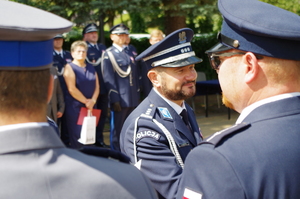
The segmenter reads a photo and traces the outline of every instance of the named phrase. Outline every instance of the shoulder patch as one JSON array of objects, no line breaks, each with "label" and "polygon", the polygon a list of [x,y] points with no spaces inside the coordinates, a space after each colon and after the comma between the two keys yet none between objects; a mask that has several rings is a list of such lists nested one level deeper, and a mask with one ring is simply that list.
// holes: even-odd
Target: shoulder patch
[{"label": "shoulder patch", "polygon": [[167,108],[163,107],[158,107],[159,110],[164,118],[173,119],[170,113]]},{"label": "shoulder patch", "polygon": [[150,130],[145,130],[138,132],[136,135],[136,142],[137,142],[141,139],[145,137],[148,137],[153,138],[157,140],[160,140],[158,139],[162,136],[160,134],[154,131]]},{"label": "shoulder patch", "polygon": [[212,144],[215,146],[224,138],[229,135],[232,134],[239,132],[239,131],[247,128],[251,126],[251,124],[247,123],[238,123],[240,124],[236,124],[228,128],[221,131],[215,133],[211,136],[209,137],[199,144],[199,145],[207,143]]}]

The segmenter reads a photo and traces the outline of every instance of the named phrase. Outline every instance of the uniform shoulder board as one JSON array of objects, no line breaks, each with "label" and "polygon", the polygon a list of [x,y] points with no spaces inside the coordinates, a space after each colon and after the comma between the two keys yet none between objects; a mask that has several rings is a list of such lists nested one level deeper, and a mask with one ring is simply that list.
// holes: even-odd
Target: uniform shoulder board
[{"label": "uniform shoulder board", "polygon": [[199,145],[204,144],[211,144],[215,146],[224,138],[229,135],[231,135],[247,128],[251,126],[251,124],[247,123],[239,123],[221,131],[215,133],[211,136],[209,137],[199,144]]},{"label": "uniform shoulder board", "polygon": [[106,158],[116,160],[120,162],[127,163],[129,164],[130,162],[130,158],[124,154],[120,152],[116,151],[106,148],[95,147],[89,146],[85,146],[78,150],[85,154],[94,156]]}]

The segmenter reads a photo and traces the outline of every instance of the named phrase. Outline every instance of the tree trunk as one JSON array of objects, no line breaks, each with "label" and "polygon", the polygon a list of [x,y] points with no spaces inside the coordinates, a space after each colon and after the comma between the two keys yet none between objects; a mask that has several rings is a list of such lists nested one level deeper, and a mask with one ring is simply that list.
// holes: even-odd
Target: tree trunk
[{"label": "tree trunk", "polygon": [[167,35],[176,30],[186,27],[186,18],[183,12],[182,14],[180,11],[181,10],[179,5],[185,1],[183,0],[164,0],[162,1],[165,9],[166,9],[165,14],[165,31],[166,35]]},{"label": "tree trunk", "polygon": [[99,40],[101,44],[102,43],[104,46],[105,44],[105,40],[104,25],[104,21],[105,15],[104,13],[100,13],[99,11],[99,34],[98,32],[99,36]]},{"label": "tree trunk", "polygon": [[176,30],[187,27],[186,26],[186,17],[184,16],[172,16],[172,13],[175,11],[170,10],[166,12],[165,21],[165,34],[167,35],[171,33]]}]

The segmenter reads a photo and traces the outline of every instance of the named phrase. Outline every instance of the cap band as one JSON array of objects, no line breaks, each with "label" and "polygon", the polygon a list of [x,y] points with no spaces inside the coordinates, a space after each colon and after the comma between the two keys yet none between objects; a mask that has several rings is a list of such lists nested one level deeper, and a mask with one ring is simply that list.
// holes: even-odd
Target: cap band
[{"label": "cap band", "polygon": [[52,56],[53,48],[53,39],[45,41],[40,41],[34,42],[30,41],[0,41],[0,45],[3,50],[0,54],[0,59],[1,67],[17,67],[30,68],[37,67],[35,68],[43,67],[50,64],[53,60],[53,54]]},{"label": "cap band", "polygon": [[153,67],[162,65],[168,63],[173,62],[187,58],[193,56],[195,56],[195,52],[193,51],[191,52],[190,52],[182,54],[175,56],[169,57],[165,59],[154,62],[153,62],[151,66]]},{"label": "cap band", "polygon": [[[191,46],[191,44],[192,43],[189,42],[185,43],[178,45],[175,46],[159,52],[150,56],[143,58],[144,61],[146,61],[156,57],[161,56],[165,54],[169,53],[176,50],[187,46]],[[182,53],[184,53],[183,51]]]}]

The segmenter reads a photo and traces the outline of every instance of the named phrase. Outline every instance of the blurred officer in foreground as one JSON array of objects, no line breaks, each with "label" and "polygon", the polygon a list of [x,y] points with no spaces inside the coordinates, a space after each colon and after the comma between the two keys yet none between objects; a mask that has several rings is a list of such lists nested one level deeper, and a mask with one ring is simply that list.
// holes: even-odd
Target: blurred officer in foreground
[{"label": "blurred officer in foreground", "polygon": [[55,15],[35,8],[9,1],[0,1],[0,12],[3,17],[0,18],[0,46],[5,49],[5,53],[0,54],[0,133],[0,186],[0,198],[28,198],[32,199],[51,198],[124,198],[156,198],[155,191],[151,188],[150,183],[135,167],[109,159],[89,156],[75,150],[66,148],[60,140],[53,129],[46,121],[46,106],[51,97],[53,78],[50,74],[50,69],[52,62],[53,39],[54,35],[71,29],[72,23]]},{"label": "blurred officer in foreground", "polygon": [[158,43],[153,45],[140,54],[136,59],[138,60],[143,59],[149,68],[148,76],[153,85],[153,88],[148,96],[129,116],[123,126],[120,141],[121,151],[130,157],[132,163],[143,172],[145,173],[152,182],[159,195],[159,198],[166,198],[170,199],[175,197],[186,157],[189,152],[202,141],[199,128],[193,110],[184,100],[194,95],[196,90],[195,82],[197,75],[194,65],[202,60],[195,56],[190,43],[193,37],[193,30],[186,28],[175,31]]},{"label": "blurred officer in foreground", "polygon": [[212,67],[217,71],[223,94],[223,101],[225,105],[241,113],[236,123],[233,127],[218,132],[207,139],[192,151],[187,157],[179,192],[177,199],[188,198],[201,198],[205,199],[212,198],[253,198],[257,199],[264,198],[280,199],[285,198],[299,198],[300,192],[300,158],[299,154],[300,148],[300,60],[300,16],[263,2],[255,0],[219,0],[218,7],[224,18],[218,44],[207,51]]},{"label": "blurred officer in foreground", "polygon": [[[58,34],[54,36],[53,43],[53,65],[56,69],[57,72],[53,71],[51,73],[56,75],[58,77],[60,86],[63,93],[63,100],[64,100],[67,93],[67,89],[65,81],[63,75],[65,67],[66,64],[72,62],[73,59],[70,52],[63,49],[64,38],[62,34]],[[69,146],[70,140],[69,141],[69,136],[66,125],[66,118],[64,114],[63,115],[65,106],[64,105],[62,106],[61,104],[62,100],[60,99],[57,101],[59,102],[58,111],[58,121],[54,118],[53,118],[57,123],[61,130],[61,136],[60,134],[62,141],[66,144],[64,145]],[[54,92],[57,91],[59,92],[59,88],[57,89],[54,88]],[[54,82],[54,87],[56,83],[57,82]]]},{"label": "blurred officer in foreground", "polygon": [[109,148],[109,146],[104,143],[103,134],[103,132],[105,124],[107,118],[108,106],[108,99],[107,90],[106,90],[101,71],[101,61],[102,53],[106,50],[106,46],[100,43],[98,43],[98,29],[95,23],[91,23],[87,25],[86,25],[82,32],[83,36],[83,40],[86,41],[86,42],[88,46],[88,50],[87,54],[86,61],[94,66],[97,73],[99,79],[100,89],[100,93],[97,99],[96,103],[97,109],[101,109],[101,113],[100,118],[98,124],[96,128],[96,141],[95,145],[102,147]]},{"label": "blurred officer in foreground", "polygon": [[139,79],[139,70],[137,65],[135,61],[135,54],[129,50],[126,44],[128,38],[129,32],[128,27],[123,24],[119,24],[111,28],[110,33],[110,37],[113,43],[111,47],[107,49],[103,55],[102,71],[105,84],[107,91],[108,89],[109,102],[111,110],[111,147],[115,150],[120,151],[119,141],[121,129],[126,118],[134,109],[139,103],[140,96]]}]

